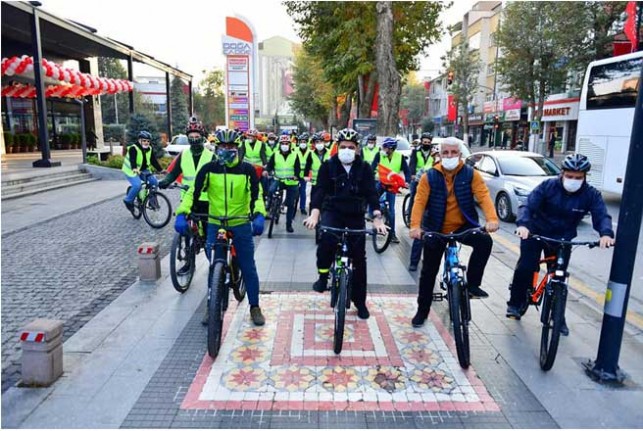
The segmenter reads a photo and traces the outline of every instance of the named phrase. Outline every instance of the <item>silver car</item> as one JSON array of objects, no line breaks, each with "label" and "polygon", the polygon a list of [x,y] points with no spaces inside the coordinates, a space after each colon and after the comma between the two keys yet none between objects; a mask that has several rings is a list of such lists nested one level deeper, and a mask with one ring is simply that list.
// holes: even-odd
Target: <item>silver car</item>
[{"label": "silver car", "polygon": [[472,154],[465,160],[468,164],[481,173],[489,189],[491,197],[494,201],[498,218],[506,222],[510,222],[515,220],[519,206],[525,203],[530,192],[543,181],[558,176],[561,170],[552,160],[548,159],[537,153],[518,151],[485,151]]}]

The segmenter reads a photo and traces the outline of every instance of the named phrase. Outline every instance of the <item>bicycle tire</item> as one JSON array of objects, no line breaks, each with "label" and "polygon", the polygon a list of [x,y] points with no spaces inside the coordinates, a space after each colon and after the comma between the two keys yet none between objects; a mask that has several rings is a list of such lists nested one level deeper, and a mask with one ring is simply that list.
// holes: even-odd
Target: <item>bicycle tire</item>
[{"label": "bicycle tire", "polygon": [[[134,218],[138,220],[142,217],[141,205],[140,200],[138,196],[136,196],[133,203],[134,207],[131,213]],[[132,186],[128,186],[126,193],[126,195],[130,193],[129,192]]]},{"label": "bicycle tire", "polygon": [[384,224],[390,228],[385,235],[376,234],[372,236],[373,247],[376,253],[380,254],[384,252],[388,247],[392,239],[393,229],[390,225],[390,219],[388,210],[383,210],[382,215]]},{"label": "bicycle tire", "polygon": [[239,302],[243,301],[246,296],[247,292],[246,286],[240,269],[235,259],[233,261],[230,269],[231,271],[232,289],[235,299]]},{"label": "bicycle tire", "polygon": [[[184,293],[189,289],[195,270],[195,258],[194,241],[190,241],[190,235],[182,235],[176,232],[172,244],[170,254],[170,273],[173,286],[180,293]],[[189,270],[187,274],[181,275],[178,274],[177,263],[180,265],[179,269],[186,265],[189,265]]]},{"label": "bicycle tire", "polygon": [[337,297],[337,301],[334,308],[335,319],[334,324],[334,331],[333,350],[335,354],[339,354],[342,349],[345,324],[345,319],[347,307],[349,277],[346,269],[341,269],[339,277],[339,289]]},{"label": "bicycle tire", "polygon": [[468,299],[468,294],[463,288],[462,281],[457,281],[448,289],[449,295],[449,311],[452,323],[454,339],[459,363],[462,368],[467,369],[470,364],[470,355],[468,331],[467,310],[467,304],[465,303]]},{"label": "bicycle tire", "polygon": [[[143,216],[147,223],[152,227],[158,229],[162,228],[168,224],[172,215],[172,207],[168,198],[163,194],[159,192],[152,193],[149,193],[143,202]],[[153,196],[155,196],[159,208],[157,209],[152,208],[150,202]],[[159,215],[159,219],[157,220],[152,218],[152,214]],[[165,210],[165,213],[160,212]]]},{"label": "bicycle tire", "polygon": [[268,229],[268,238],[271,239],[272,237],[274,225],[276,224],[278,218],[278,214],[280,210],[276,200],[273,196],[271,203],[270,221]]},{"label": "bicycle tire", "polygon": [[411,227],[410,226],[411,210],[410,206],[411,198],[411,194],[406,194],[403,201],[402,208],[402,214],[404,223],[407,228]]},{"label": "bicycle tire", "polygon": [[542,309],[541,320],[543,326],[541,334],[540,359],[541,370],[546,371],[550,370],[553,366],[556,356],[560,338],[560,331],[564,316],[565,302],[566,302],[562,287],[557,289],[553,284],[551,293],[545,292]]},{"label": "bicycle tire", "polygon": [[223,299],[224,301],[225,278],[225,268],[223,262],[215,262],[209,282],[208,293],[208,317],[207,340],[208,353],[210,357],[215,358],[218,354],[220,349],[222,336],[224,309]]}]

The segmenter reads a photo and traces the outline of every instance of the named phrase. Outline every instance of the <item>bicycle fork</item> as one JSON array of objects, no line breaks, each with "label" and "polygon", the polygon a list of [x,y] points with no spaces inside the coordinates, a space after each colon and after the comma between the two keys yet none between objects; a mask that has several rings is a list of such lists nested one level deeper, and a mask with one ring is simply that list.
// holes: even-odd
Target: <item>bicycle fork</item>
[{"label": "bicycle fork", "polygon": [[[542,307],[541,318],[541,323],[544,325],[549,325],[548,317],[551,316],[551,310],[548,308],[554,305],[553,299],[554,300],[562,301],[563,305],[563,310],[565,310],[566,301],[567,295],[567,289],[564,282],[559,280],[552,280],[546,285],[544,295],[551,297],[553,296],[552,300],[547,301],[543,301]],[[564,318],[564,313],[562,317]]]}]

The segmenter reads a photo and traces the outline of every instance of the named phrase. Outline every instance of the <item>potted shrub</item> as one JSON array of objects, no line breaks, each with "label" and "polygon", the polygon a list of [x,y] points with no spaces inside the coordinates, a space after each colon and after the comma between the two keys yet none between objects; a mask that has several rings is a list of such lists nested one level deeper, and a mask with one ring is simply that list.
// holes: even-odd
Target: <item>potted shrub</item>
[{"label": "potted shrub", "polygon": [[70,134],[61,134],[60,136],[60,140],[62,145],[62,149],[67,150],[71,149],[72,137]]},{"label": "potted shrub", "polygon": [[25,138],[25,134],[23,133],[18,133],[20,134],[16,134],[15,140],[15,144],[14,153],[18,153],[26,151]]},{"label": "potted shrub", "polygon": [[5,145],[8,154],[13,152],[14,136],[14,135],[9,132],[5,132],[3,133]]},{"label": "potted shrub", "polygon": [[33,133],[29,133],[27,137],[28,138],[27,141],[28,151],[30,152],[34,152],[36,149],[37,138],[36,137]]}]

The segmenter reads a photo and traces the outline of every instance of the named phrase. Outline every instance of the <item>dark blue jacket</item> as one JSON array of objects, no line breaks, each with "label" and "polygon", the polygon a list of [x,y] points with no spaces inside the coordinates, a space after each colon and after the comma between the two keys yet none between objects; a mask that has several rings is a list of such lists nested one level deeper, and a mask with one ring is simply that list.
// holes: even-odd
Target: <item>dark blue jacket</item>
[{"label": "dark blue jacket", "polygon": [[554,178],[543,182],[534,189],[528,197],[526,205],[520,206],[518,214],[517,225],[527,227],[531,233],[560,239],[571,240],[577,236],[577,227],[587,213],[591,213],[593,226],[600,235],[614,237],[614,232],[612,228],[612,218],[607,212],[605,204],[599,191],[585,182],[576,194],[565,191],[560,178]]}]

